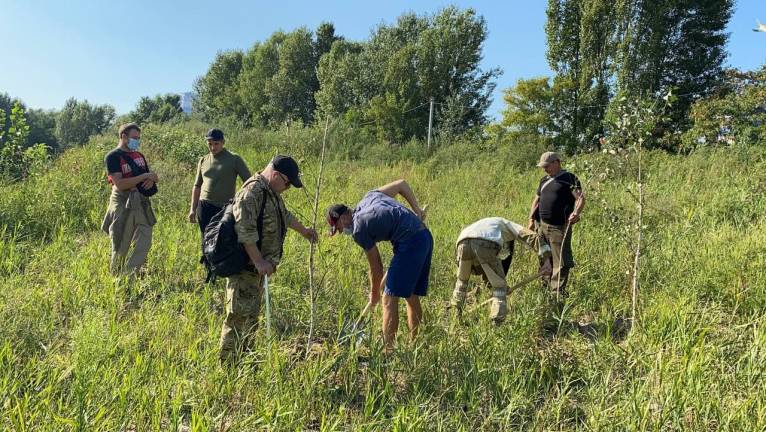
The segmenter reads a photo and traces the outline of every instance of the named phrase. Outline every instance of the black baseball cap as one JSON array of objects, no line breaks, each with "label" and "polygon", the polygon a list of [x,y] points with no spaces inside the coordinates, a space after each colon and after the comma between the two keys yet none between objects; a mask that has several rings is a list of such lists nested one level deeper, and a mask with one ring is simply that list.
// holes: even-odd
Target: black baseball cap
[{"label": "black baseball cap", "polygon": [[288,177],[289,183],[296,188],[302,188],[303,185],[300,179],[300,171],[297,162],[292,157],[284,155],[276,155],[271,162],[274,169]]},{"label": "black baseball cap", "polygon": [[337,230],[337,222],[340,217],[344,214],[350,210],[346,205],[338,203],[340,204],[334,204],[328,208],[327,215],[327,221],[330,227],[330,234],[331,236],[335,234]]},{"label": "black baseball cap", "polygon": [[219,129],[215,128],[211,128],[207,133],[205,137],[207,139],[215,141],[220,141],[224,140],[224,136],[223,132]]}]

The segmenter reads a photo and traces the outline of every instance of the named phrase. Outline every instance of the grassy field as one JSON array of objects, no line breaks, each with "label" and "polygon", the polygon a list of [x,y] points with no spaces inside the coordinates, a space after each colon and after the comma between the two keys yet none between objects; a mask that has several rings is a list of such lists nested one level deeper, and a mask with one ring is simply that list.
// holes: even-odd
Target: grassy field
[{"label": "grassy field", "polygon": [[[109,238],[98,230],[109,195],[101,161],[115,139],[99,137],[85,147],[68,151],[47,174],[0,190],[0,430],[398,430],[766,430],[766,152],[762,148],[705,150],[686,156],[645,153],[647,206],[638,321],[627,335],[615,335],[613,322],[630,314],[630,280],[636,233],[635,153],[583,155],[564,162],[584,182],[588,199],[582,222],[576,226],[573,244],[577,262],[568,303],[556,335],[540,330],[546,315],[544,295],[534,283],[511,297],[509,318],[501,328],[492,327],[484,310],[457,325],[444,310],[454,285],[454,242],[462,226],[491,214],[523,222],[541,172],[530,163],[539,154],[511,146],[458,144],[426,156],[416,142],[393,151],[380,147],[361,152],[347,132],[332,130],[319,211],[336,201],[355,202],[368,190],[397,178],[407,178],[422,203],[429,205],[429,224],[435,239],[435,255],[422,335],[412,344],[401,330],[398,351],[390,358],[382,357],[378,310],[371,338],[357,348],[335,343],[343,318],[357,315],[366,302],[367,268],[363,252],[347,237],[322,238],[318,251],[320,293],[317,307],[316,342],[308,356],[305,350],[309,323],[308,244],[293,232],[287,237],[286,258],[271,282],[274,331],[270,340],[261,328],[254,351],[238,369],[221,368],[216,353],[223,313],[224,281],[205,286],[203,270],[198,264],[198,227],[185,222],[196,154],[205,149],[201,139],[204,124],[144,130],[144,151],[162,180],[154,204],[158,217],[147,277],[132,285],[108,274]],[[286,134],[246,131],[228,133],[227,147],[243,155],[253,171],[261,168],[276,151],[293,153],[302,160],[309,194],[291,188],[284,196],[289,208],[306,223],[310,223],[321,130]],[[509,281],[519,280],[535,270],[531,254],[518,247]],[[382,247],[385,261],[392,254],[388,245]]]}]

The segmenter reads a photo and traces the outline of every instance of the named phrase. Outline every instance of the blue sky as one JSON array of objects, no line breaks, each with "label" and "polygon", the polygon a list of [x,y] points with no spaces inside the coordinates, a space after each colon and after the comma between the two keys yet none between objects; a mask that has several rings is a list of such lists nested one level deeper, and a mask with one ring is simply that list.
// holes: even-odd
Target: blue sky
[{"label": "blue sky", "polygon": [[[118,1],[80,1],[0,0],[0,38],[4,47],[0,54],[0,91],[21,99],[32,108],[60,108],[68,97],[86,99],[93,103],[114,105],[119,114],[131,110],[140,97],[162,93],[190,91],[195,78],[204,73],[217,51],[235,48],[246,49],[256,41],[266,39],[275,29],[290,30],[304,25],[314,30],[321,21],[334,22],[337,33],[353,40],[365,40],[377,24],[393,22],[403,12],[432,13],[445,6],[473,7],[487,20],[489,35],[485,45],[483,64],[485,68],[500,67],[504,72],[499,81],[490,114],[497,117],[502,109],[501,90],[513,85],[518,78],[550,74],[545,58],[545,0],[467,1],[411,1],[395,0],[368,2],[341,0],[328,2],[285,0],[278,2],[236,0],[171,2],[158,0]],[[738,0],[736,12],[730,23],[729,65],[751,70],[766,62],[766,33],[751,32],[757,18],[766,23],[766,0]]]}]

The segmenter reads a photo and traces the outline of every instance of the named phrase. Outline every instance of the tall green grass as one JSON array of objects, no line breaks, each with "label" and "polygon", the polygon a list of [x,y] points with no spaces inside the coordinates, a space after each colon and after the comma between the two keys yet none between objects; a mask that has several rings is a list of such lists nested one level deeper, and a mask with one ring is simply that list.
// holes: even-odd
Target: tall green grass
[{"label": "tall green grass", "polygon": [[[649,152],[645,159],[647,204],[639,322],[626,337],[612,338],[615,320],[630,313],[629,286],[636,216],[634,155],[592,154],[564,161],[586,184],[587,202],[583,221],[574,228],[574,247],[577,263],[560,332],[551,336],[540,329],[547,317],[545,296],[535,284],[511,295],[508,323],[495,329],[481,310],[462,325],[451,321],[445,309],[454,283],[454,240],[462,227],[484,216],[500,215],[523,223],[541,173],[533,167],[536,150],[494,142],[483,147],[464,141],[428,154],[417,141],[397,149],[364,144],[366,138],[335,128],[330,139],[331,162],[325,168],[320,210],[337,200],[353,204],[368,190],[397,178],[407,178],[422,203],[429,204],[429,225],[435,237],[435,255],[422,335],[412,344],[400,330],[399,350],[391,359],[381,356],[379,316],[374,320],[371,338],[356,348],[335,343],[344,316],[356,316],[366,301],[366,259],[348,237],[322,238],[319,248],[320,295],[315,347],[307,358],[304,351],[310,311],[307,290],[308,244],[294,233],[288,236],[285,258],[271,284],[275,333],[270,341],[260,329],[255,349],[236,369],[221,368],[216,357],[223,311],[223,281],[207,286],[198,262],[198,228],[185,220],[197,153],[205,150],[201,137],[207,125],[186,124],[144,129],[145,154],[162,179],[154,202],[158,217],[147,277],[132,284],[108,275],[109,241],[98,229],[108,197],[102,161],[114,140],[102,137],[65,154],[47,174],[0,189],[0,428],[11,430],[581,430],[761,430],[766,429],[766,329],[766,200],[766,152],[759,148],[706,150],[684,157]],[[307,187],[313,187],[321,131],[309,130],[271,132],[229,129],[226,146],[241,154],[255,172],[277,152],[290,153],[302,160]],[[289,208],[307,223],[312,205],[303,191],[291,189],[284,195]],[[518,280],[534,270],[534,257],[518,249],[509,280]],[[588,338],[576,330],[578,322],[597,330]],[[391,256],[390,246],[383,246],[384,260]]]}]

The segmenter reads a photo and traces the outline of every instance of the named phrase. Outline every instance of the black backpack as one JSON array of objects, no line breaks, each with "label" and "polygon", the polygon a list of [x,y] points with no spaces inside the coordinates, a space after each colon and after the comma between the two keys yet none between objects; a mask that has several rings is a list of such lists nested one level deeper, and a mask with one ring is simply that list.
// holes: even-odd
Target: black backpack
[{"label": "black backpack", "polygon": [[[222,210],[212,217],[204,231],[203,238],[203,253],[204,263],[208,271],[207,282],[214,281],[217,276],[226,277],[237,274],[251,266],[249,257],[244,247],[239,241],[234,227],[235,223],[233,212],[233,201],[229,201]],[[260,250],[263,233],[263,221],[267,192],[264,191],[263,201],[257,220],[257,227],[259,238],[256,245]]]}]

